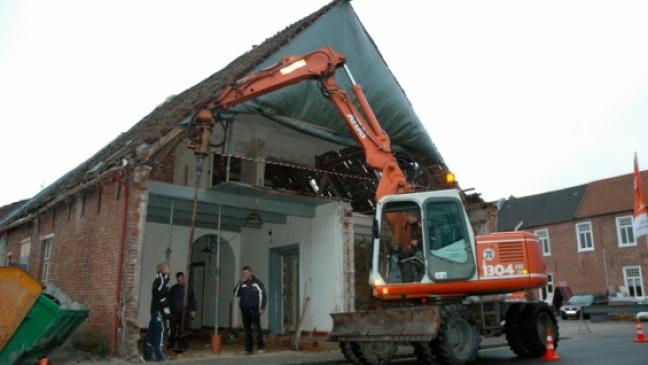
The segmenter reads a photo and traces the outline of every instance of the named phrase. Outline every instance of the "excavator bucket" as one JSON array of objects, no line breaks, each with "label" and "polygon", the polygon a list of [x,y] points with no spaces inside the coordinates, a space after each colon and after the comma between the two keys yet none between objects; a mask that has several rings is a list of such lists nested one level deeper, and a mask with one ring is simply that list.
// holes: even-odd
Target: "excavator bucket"
[{"label": "excavator bucket", "polygon": [[330,313],[333,320],[333,328],[329,336],[330,341],[366,342],[381,341],[409,342],[430,341],[436,338],[440,324],[440,310],[437,305],[393,308],[369,311],[342,313]]}]

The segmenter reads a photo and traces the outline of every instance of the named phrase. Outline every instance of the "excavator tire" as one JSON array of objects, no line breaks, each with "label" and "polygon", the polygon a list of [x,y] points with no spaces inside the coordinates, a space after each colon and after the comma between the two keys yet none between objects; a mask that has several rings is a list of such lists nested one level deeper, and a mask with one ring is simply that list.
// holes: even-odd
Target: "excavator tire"
[{"label": "excavator tire", "polygon": [[340,348],[343,355],[348,361],[354,364],[359,365],[365,365],[366,361],[360,356],[358,356],[360,350],[358,344],[354,342],[346,342],[344,341],[339,343]]},{"label": "excavator tire", "polygon": [[555,317],[549,306],[545,303],[516,303],[511,306],[507,312],[506,317],[505,331],[507,340],[512,351],[522,358],[536,358],[542,356],[546,349],[546,343],[547,329],[551,327],[554,344],[554,348],[557,348],[559,339],[559,328]]},{"label": "excavator tire", "polygon": [[458,365],[469,364],[477,359],[481,337],[477,326],[462,306],[459,305],[443,306],[441,316],[441,326],[437,338],[432,341],[432,351],[438,361],[444,365]]},{"label": "excavator tire", "polygon": [[508,308],[505,317],[505,331],[507,343],[512,351],[520,357],[524,358],[528,357],[528,351],[523,342],[520,336],[521,328],[520,329],[521,322],[519,314],[525,303],[512,303]]},{"label": "excavator tire", "polygon": [[435,357],[432,351],[431,346],[429,342],[413,342],[412,345],[414,349],[414,353],[417,359],[419,364],[428,365],[432,365],[436,364],[435,361]]},{"label": "excavator tire", "polygon": [[385,365],[390,364],[393,357],[396,353],[398,349],[396,342],[361,342],[356,344],[360,350],[356,354],[365,364],[372,365]]}]

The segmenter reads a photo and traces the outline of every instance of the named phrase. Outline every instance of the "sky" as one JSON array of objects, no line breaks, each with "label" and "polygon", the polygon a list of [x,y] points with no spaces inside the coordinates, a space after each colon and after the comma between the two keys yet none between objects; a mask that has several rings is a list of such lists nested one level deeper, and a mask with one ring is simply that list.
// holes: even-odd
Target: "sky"
[{"label": "sky", "polygon": [[[648,1],[406,1],[356,0],[351,3],[405,91],[437,147],[463,188],[474,188],[487,200],[541,193],[631,172],[633,153],[637,151],[641,168],[648,169],[648,50],[646,46]],[[327,0],[221,1],[22,1],[0,0],[0,153],[4,178],[0,184],[0,205],[30,197],[91,156],[169,97],[199,82],[263,40],[326,4]]]}]

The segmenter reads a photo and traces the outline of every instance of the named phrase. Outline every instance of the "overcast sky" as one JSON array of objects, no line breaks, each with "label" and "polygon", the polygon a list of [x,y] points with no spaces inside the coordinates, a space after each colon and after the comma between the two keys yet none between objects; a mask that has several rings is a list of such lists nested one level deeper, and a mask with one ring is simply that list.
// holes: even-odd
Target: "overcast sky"
[{"label": "overcast sky", "polygon": [[[392,1],[358,0],[351,2],[400,83],[450,168],[455,171],[463,188],[473,187],[488,200],[533,194],[631,172],[633,152],[637,150],[641,167],[648,168],[648,24],[648,2],[608,1]],[[3,174],[0,191],[0,205],[31,196],[86,159],[165,100],[212,74],[255,45],[325,4],[327,0],[221,1],[0,1],[0,152]]]}]

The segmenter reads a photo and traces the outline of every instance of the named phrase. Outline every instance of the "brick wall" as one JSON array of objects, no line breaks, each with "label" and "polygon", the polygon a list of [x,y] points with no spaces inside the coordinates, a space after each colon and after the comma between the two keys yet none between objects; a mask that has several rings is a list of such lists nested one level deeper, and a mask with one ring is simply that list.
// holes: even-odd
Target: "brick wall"
[{"label": "brick wall", "polygon": [[[604,293],[608,290],[613,293],[618,291],[618,287],[624,285],[623,267],[641,265],[645,291],[648,287],[648,246],[645,236],[638,240],[637,246],[629,247],[619,247],[617,237],[615,217],[632,214],[627,212],[622,214],[600,216],[546,226],[525,229],[532,232],[538,229],[548,228],[551,248],[551,255],[545,257],[547,272],[553,273],[555,285],[565,284],[570,287],[574,293],[583,292]],[[575,223],[591,221],[594,246],[594,251],[578,252]],[[610,288],[606,287],[606,273],[603,257],[603,249],[605,253],[607,268],[607,281]]]},{"label": "brick wall", "polygon": [[[115,307],[119,247],[121,231],[121,215],[124,208],[124,188],[111,178],[107,178],[98,184],[70,198],[44,213],[40,217],[9,232],[9,250],[13,253],[12,262],[17,263],[19,259],[21,240],[28,236],[32,238],[29,272],[40,279],[42,274],[42,255],[44,248],[40,238],[53,233],[48,281],[59,287],[73,299],[89,307],[90,311],[89,317],[75,333],[72,340],[79,347],[99,352],[108,352],[110,348],[113,318]],[[135,332],[139,335],[139,328],[134,328],[127,319],[137,314],[137,295],[133,293],[138,293],[139,255],[142,239],[142,219],[146,214],[145,210],[147,172],[136,171],[130,185],[125,261],[122,288],[123,301],[120,309],[123,320],[120,327],[120,334],[123,340]],[[120,353],[127,354],[127,341],[121,341]]]},{"label": "brick wall", "polygon": [[470,203],[466,204],[466,210],[475,235],[481,235],[491,233],[496,231],[497,223],[497,207],[493,204],[478,202],[476,203]]},{"label": "brick wall", "polygon": [[[175,148],[174,150],[158,161],[153,164],[154,168],[151,172],[150,177],[151,180],[160,181],[158,182],[174,183],[175,154]],[[184,145],[182,144],[179,146],[184,147]]]}]

